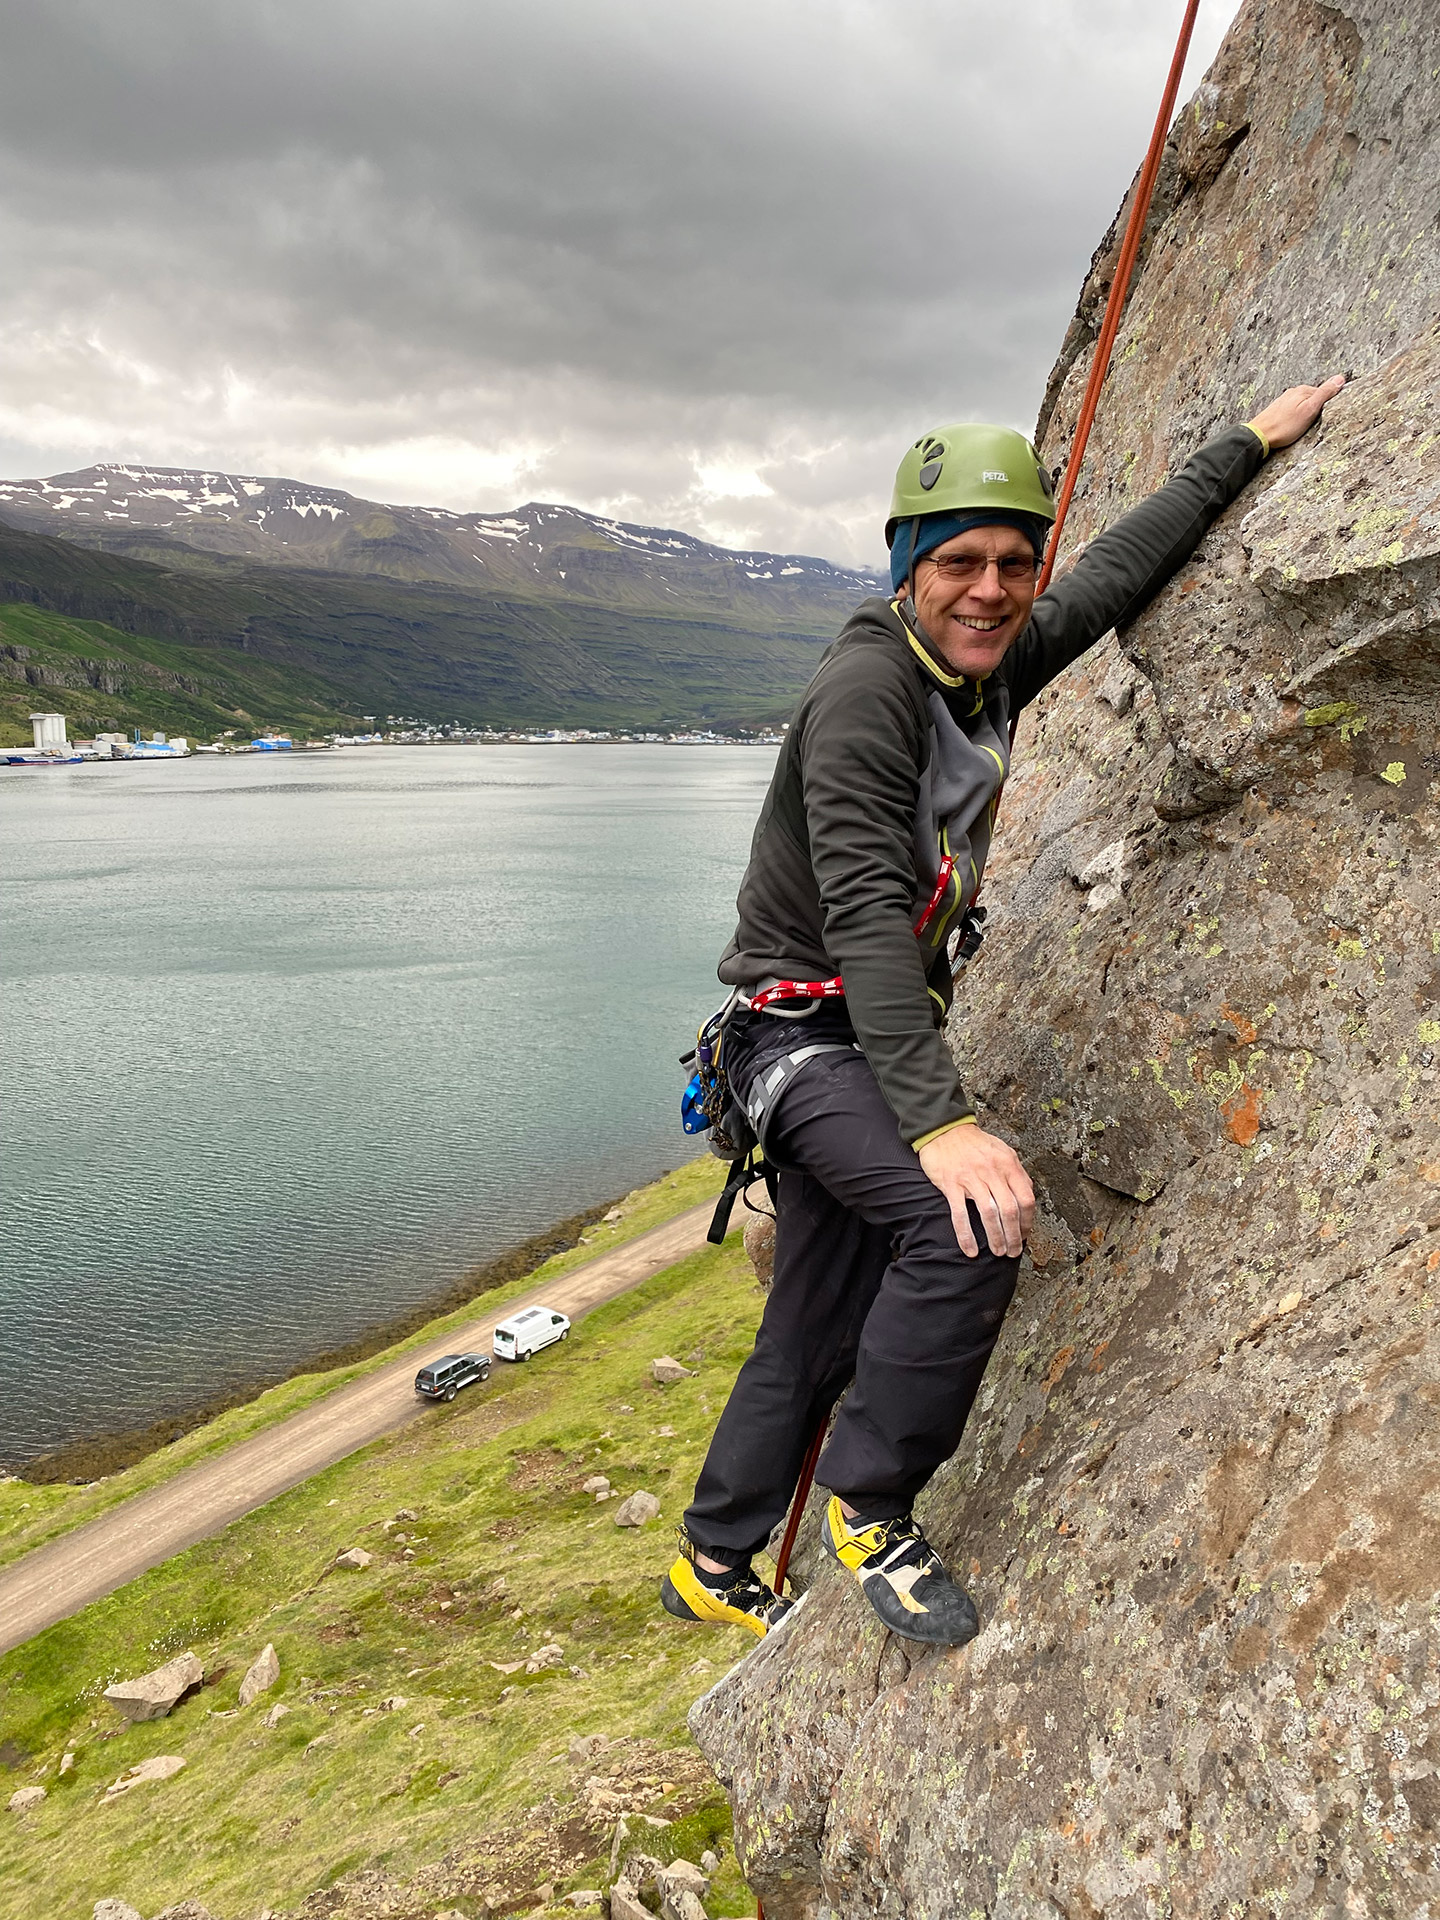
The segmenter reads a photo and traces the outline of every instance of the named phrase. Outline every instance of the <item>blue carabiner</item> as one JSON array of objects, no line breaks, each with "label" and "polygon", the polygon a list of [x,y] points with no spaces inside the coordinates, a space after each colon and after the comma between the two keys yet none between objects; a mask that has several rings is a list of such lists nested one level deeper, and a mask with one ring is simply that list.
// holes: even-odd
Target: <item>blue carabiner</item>
[{"label": "blue carabiner", "polygon": [[687,1134],[698,1134],[710,1129],[712,1122],[705,1112],[703,1104],[703,1092],[701,1074],[697,1071],[684,1090],[681,1102],[682,1127]]}]

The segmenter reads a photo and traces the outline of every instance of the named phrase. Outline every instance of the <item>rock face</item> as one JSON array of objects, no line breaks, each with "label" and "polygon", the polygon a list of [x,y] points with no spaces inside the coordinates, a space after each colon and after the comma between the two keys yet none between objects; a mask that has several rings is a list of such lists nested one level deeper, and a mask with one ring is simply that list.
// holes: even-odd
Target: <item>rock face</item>
[{"label": "rock face", "polygon": [[[695,1707],[691,1726],[735,1802],[737,1845],[769,1918],[903,1916],[910,1920],[1220,1920],[1269,1913],[1407,1919],[1440,1912],[1440,817],[1440,142],[1440,5],[1246,0],[1211,73],[1178,120],[1070,529],[1072,547],[1160,482],[1197,442],[1295,381],[1356,374],[1320,429],[1272,461],[1133,628],[1096,648],[1024,717],[988,892],[993,928],[960,993],[952,1040],[985,1122],[1017,1143],[1036,1179],[1041,1213],[1005,1333],[963,1446],[920,1505],[930,1535],[972,1583],[985,1627],[968,1649],[931,1653],[884,1634],[847,1576],[823,1570],[804,1609]],[[1064,461],[1115,247],[1099,251],[1041,417],[1046,458]]]},{"label": "rock face", "polygon": [[203,1664],[193,1652],[186,1652],[156,1669],[135,1679],[116,1683],[105,1689],[104,1698],[133,1723],[166,1717],[185,1694],[203,1680]]}]

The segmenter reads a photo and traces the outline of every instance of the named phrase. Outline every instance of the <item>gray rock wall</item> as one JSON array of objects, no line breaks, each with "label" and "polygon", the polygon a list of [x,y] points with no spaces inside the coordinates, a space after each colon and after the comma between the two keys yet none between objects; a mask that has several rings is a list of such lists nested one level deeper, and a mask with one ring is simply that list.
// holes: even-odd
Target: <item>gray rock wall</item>
[{"label": "gray rock wall", "polygon": [[[1042,1193],[1041,1217],[1007,1329],[961,1451],[924,1497],[927,1528],[972,1582],[986,1627],[969,1649],[924,1653],[883,1633],[847,1577],[823,1571],[798,1618],[698,1703],[692,1727],[736,1804],[738,1844],[770,1917],[906,1915],[919,1920],[1230,1920],[1233,1915],[1440,1917],[1440,738],[1440,5],[1250,0],[1176,130],[1071,527],[1073,545],[1160,481],[1199,440],[1296,380],[1356,374],[1319,431],[1275,459],[1131,632],[1099,646],[1025,717],[989,892],[995,924],[958,1007],[952,1039],[985,1121],[1019,1145]],[[1064,459],[1115,246],[1113,233],[1099,250],[1041,417],[1047,457]]]}]

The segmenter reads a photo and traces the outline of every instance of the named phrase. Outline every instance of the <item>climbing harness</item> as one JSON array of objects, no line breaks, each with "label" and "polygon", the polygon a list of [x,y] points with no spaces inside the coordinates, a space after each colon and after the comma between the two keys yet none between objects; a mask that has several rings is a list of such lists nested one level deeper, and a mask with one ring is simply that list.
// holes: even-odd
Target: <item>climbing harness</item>
[{"label": "climbing harness", "polygon": [[[1056,508],[1053,529],[1038,583],[1039,593],[1049,586],[1059,552],[1061,537],[1105,381],[1143,235],[1200,2],[1188,0],[1154,128],[1137,184],[1087,383]],[[826,1430],[823,1420],[805,1456],[776,1563],[775,1592],[783,1593],[791,1554],[811,1489]],[[983,938],[984,909],[976,907],[973,895],[961,924],[961,939],[955,958],[957,972]],[[1011,722],[1010,737],[1013,748],[1018,717]],[[757,1920],[765,1920],[762,1901],[757,1904]],[[999,808],[999,792],[992,807]]]}]

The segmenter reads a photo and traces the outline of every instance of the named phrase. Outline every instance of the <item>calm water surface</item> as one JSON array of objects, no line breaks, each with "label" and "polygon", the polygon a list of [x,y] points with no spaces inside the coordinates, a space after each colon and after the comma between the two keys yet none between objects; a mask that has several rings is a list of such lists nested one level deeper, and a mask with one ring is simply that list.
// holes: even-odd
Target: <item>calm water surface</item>
[{"label": "calm water surface", "polygon": [[5,1178],[0,1203],[0,1464],[84,1434],[131,1426],[290,1366],[429,1296],[476,1262],[557,1218],[642,1182],[695,1151],[678,1127],[679,1053],[700,1014],[721,996],[713,974],[773,752],[764,748],[556,747],[357,749],[326,755],[105,766],[0,777],[4,917],[0,969]]}]

